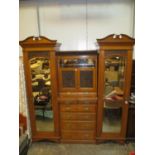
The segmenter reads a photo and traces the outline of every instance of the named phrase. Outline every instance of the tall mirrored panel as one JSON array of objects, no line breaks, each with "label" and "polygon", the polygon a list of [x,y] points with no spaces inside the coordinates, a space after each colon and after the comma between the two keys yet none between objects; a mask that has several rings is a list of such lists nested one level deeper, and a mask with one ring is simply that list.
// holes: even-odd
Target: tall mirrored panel
[{"label": "tall mirrored panel", "polygon": [[36,125],[36,130],[39,131],[47,131],[51,132],[54,131],[54,125],[53,112],[51,90],[51,85],[50,68],[50,64],[48,56],[48,53],[46,52],[42,54],[42,52],[31,52],[29,55],[29,61],[31,73],[32,88],[32,92],[35,115]]},{"label": "tall mirrored panel", "polygon": [[124,90],[125,72],[125,57],[119,56],[115,56],[111,57],[106,57],[105,62],[105,71],[104,86],[104,90],[103,99],[104,97],[103,104],[103,117],[102,132],[118,133],[121,132],[122,114],[122,106],[124,99]]}]

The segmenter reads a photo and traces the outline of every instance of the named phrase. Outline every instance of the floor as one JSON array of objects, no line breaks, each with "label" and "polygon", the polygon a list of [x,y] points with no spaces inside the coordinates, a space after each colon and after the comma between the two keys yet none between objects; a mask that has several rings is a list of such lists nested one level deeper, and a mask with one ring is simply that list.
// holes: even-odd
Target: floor
[{"label": "floor", "polygon": [[48,142],[34,142],[36,143],[32,143],[29,149],[28,154],[29,155],[129,155],[129,152],[134,150],[135,146],[134,147],[134,143],[123,144],[123,145],[117,143],[113,143],[109,142],[110,143],[96,144],[60,144]]}]

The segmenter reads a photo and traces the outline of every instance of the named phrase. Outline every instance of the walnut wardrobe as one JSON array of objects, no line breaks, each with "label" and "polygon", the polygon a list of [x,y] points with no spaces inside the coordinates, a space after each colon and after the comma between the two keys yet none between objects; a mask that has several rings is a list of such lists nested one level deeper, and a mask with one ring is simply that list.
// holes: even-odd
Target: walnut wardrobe
[{"label": "walnut wardrobe", "polygon": [[20,42],[20,44],[23,49],[23,59],[25,74],[27,97],[31,125],[32,141],[46,140],[50,140],[58,142],[71,143],[92,143],[101,142],[105,140],[111,140],[124,141],[126,136],[128,109],[128,101],[130,93],[131,70],[132,64],[132,54],[134,42],[134,39],[122,34],[123,35],[110,35],[102,39],[97,39],[99,49],[90,51],[59,51],[59,45],[56,40],[51,40],[43,36],[37,37],[30,37]]}]

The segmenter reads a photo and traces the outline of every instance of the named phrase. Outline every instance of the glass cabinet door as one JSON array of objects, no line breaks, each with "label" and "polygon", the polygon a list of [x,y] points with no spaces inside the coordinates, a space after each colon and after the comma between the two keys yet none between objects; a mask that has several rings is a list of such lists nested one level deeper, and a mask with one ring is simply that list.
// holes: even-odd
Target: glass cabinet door
[{"label": "glass cabinet door", "polygon": [[35,114],[35,118],[36,130],[39,131],[46,131],[50,132],[54,131],[54,125],[53,112],[51,90],[51,78],[50,73],[51,71],[49,57],[49,53],[47,52],[30,52],[29,55],[29,61],[31,76],[32,95],[33,99],[34,110]]},{"label": "glass cabinet door", "polygon": [[96,63],[94,58],[89,57],[87,58],[86,58],[82,60],[81,61],[82,64],[85,64],[85,66],[83,65],[81,65],[85,67],[79,69],[79,87],[82,91],[82,89],[87,89],[86,91],[90,90],[90,89],[94,88],[94,84],[95,78],[94,80],[95,76],[95,67]]},{"label": "glass cabinet door", "polygon": [[91,70],[86,70],[88,69],[84,70],[80,70],[80,88],[92,88],[93,86],[93,71]]},{"label": "glass cabinet door", "polygon": [[62,87],[65,88],[75,88],[76,87],[75,82],[75,70],[62,70]]},{"label": "glass cabinet door", "polygon": [[125,67],[126,57],[118,55],[118,56],[112,55],[114,56],[106,56],[105,59],[104,64],[105,68],[104,75],[104,85],[103,104],[103,115],[102,132],[109,133],[119,133],[121,132],[122,118],[123,108],[122,110],[122,105],[124,102],[124,93],[125,75]]},{"label": "glass cabinet door", "polygon": [[60,85],[60,89],[62,89],[66,91],[68,90],[79,91],[79,90],[81,91],[86,89],[90,90],[89,89],[94,87],[94,72],[96,63],[94,58],[92,58],[85,56],[79,57],[81,56],[69,56],[67,57],[60,57],[59,60],[59,75],[60,81],[59,79]]},{"label": "glass cabinet door", "polygon": [[59,85],[61,89],[66,90],[75,90],[76,88],[76,71],[75,67],[76,63],[76,59],[60,58],[59,61],[59,79],[60,77],[59,82],[60,82]]}]

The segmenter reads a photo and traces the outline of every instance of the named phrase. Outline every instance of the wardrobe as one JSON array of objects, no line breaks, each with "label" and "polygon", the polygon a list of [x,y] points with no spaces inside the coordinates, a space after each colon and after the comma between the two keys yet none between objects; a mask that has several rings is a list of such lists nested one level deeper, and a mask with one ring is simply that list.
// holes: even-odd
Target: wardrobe
[{"label": "wardrobe", "polygon": [[56,40],[52,40],[43,36],[35,37],[32,36],[20,42],[20,44],[23,50],[23,60],[26,84],[28,107],[29,111],[32,137],[32,141],[50,140],[52,141],[66,143],[98,143],[107,140],[113,140],[121,142],[124,142],[126,137],[128,110],[129,105],[128,104],[130,93],[131,72],[132,64],[132,54],[134,43],[134,39],[124,34],[118,35],[113,34],[101,39],[97,39],[98,49],[94,50],[80,51],[59,51],[60,44]]}]

